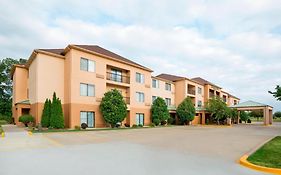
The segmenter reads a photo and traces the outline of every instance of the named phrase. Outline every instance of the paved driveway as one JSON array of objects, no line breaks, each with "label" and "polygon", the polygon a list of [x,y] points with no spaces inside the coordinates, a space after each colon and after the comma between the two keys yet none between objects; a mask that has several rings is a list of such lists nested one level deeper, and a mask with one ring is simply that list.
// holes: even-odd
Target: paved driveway
[{"label": "paved driveway", "polygon": [[[186,126],[161,128],[129,130],[76,132],[60,133],[36,134],[29,136],[26,131],[9,126],[3,128],[7,131],[7,137],[0,139],[0,175],[37,174],[45,175],[54,174],[65,174],[69,175],[86,174],[142,174],[183,174],[200,175],[204,174],[211,175],[258,175],[262,173],[250,170],[237,164],[237,160],[244,154],[276,135],[281,135],[281,124],[275,124],[274,126],[266,127],[258,125],[242,125],[231,127],[222,127],[218,128],[214,127]],[[18,134],[13,134],[15,130],[19,130]]]}]

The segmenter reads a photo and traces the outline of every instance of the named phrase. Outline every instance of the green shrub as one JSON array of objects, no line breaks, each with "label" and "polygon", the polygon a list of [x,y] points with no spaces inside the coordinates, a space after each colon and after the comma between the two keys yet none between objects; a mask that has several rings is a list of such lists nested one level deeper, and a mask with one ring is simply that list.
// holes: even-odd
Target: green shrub
[{"label": "green shrub", "polygon": [[0,120],[4,120],[8,123],[12,123],[12,117],[11,116],[7,116],[0,114]]},{"label": "green shrub", "polygon": [[244,121],[246,123],[249,118],[248,112],[247,114],[245,111],[241,111],[240,113],[240,117],[241,121]]},{"label": "green shrub", "polygon": [[153,122],[157,127],[160,123],[160,119],[154,119]]},{"label": "green shrub", "polygon": [[115,127],[118,122],[121,122],[126,118],[127,114],[127,106],[125,101],[124,100],[122,95],[118,90],[114,89],[105,93],[100,105],[100,110],[105,121],[110,124],[112,128]]},{"label": "green shrub", "polygon": [[25,124],[26,128],[28,125],[28,123],[34,122],[34,120],[33,116],[29,115],[23,115],[19,117],[19,122],[23,122],[21,123]]},{"label": "green shrub", "polygon": [[43,110],[41,120],[42,127],[48,127],[50,126],[51,110],[51,100],[47,99],[45,100],[47,101],[45,101]]},{"label": "green shrub", "polygon": [[134,125],[133,123],[132,128],[137,128],[139,126],[135,124]]},{"label": "green shrub", "polygon": [[0,120],[0,126],[3,125],[7,124],[7,121],[5,120]]},{"label": "green shrub", "polygon": [[280,118],[281,120],[281,112],[279,111],[278,111],[274,113],[273,117],[276,118]]},{"label": "green shrub", "polygon": [[152,123],[148,126],[153,127],[157,126],[153,123]]},{"label": "green shrub", "polygon": [[171,124],[169,125],[174,124],[175,119],[171,117],[168,119],[168,124]]},{"label": "green shrub", "polygon": [[187,124],[194,119],[195,113],[195,108],[193,104],[191,99],[188,97],[183,100],[183,101],[178,107],[176,111],[177,114],[181,123],[187,123]]},{"label": "green shrub", "polygon": [[169,113],[166,103],[164,99],[160,97],[157,97],[153,102],[151,109],[152,121],[156,120],[154,119],[158,119],[161,121],[159,122],[165,121],[170,117]]},{"label": "green shrub", "polygon": [[143,127],[143,125],[141,124],[139,124],[138,127]]},{"label": "green shrub", "polygon": [[75,126],[75,130],[80,130],[82,128],[79,126]]},{"label": "green shrub", "polygon": [[56,97],[56,93],[54,91],[53,98],[51,106],[50,125],[50,126],[56,129],[59,129],[64,128],[64,118],[62,108],[61,101],[60,99]]}]

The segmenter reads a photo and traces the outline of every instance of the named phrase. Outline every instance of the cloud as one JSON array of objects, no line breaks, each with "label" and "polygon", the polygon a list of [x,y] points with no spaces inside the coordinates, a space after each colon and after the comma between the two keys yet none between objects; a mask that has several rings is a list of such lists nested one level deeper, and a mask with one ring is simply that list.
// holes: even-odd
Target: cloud
[{"label": "cloud", "polygon": [[0,31],[0,57],[28,58],[34,48],[61,48],[71,43],[82,44],[97,44],[151,68],[155,71],[154,75],[163,72],[191,77],[200,76],[221,86],[243,100],[250,99],[274,105],[277,109],[281,110],[281,105],[266,91],[273,90],[276,84],[280,84],[281,54],[281,36],[276,29],[281,26],[281,7],[274,1],[218,1],[214,2],[201,0],[172,2],[170,1],[136,1],[122,0],[118,3],[109,0],[97,1],[83,1],[83,3],[74,0],[65,2],[52,0],[48,1],[35,1],[28,2],[20,0],[15,3],[11,1],[0,1],[0,8],[1,12],[0,17],[1,26]]}]

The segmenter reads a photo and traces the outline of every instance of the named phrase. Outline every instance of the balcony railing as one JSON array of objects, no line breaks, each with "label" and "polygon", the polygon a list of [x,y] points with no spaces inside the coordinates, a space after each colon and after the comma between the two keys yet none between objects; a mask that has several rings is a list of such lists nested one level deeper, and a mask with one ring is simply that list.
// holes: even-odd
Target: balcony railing
[{"label": "balcony railing", "polygon": [[195,95],[195,90],[189,89],[188,90],[188,94]]},{"label": "balcony railing", "polygon": [[115,81],[116,82],[125,83],[129,84],[130,82],[130,77],[128,76],[126,76],[114,73],[108,72],[107,73],[107,80]]},{"label": "balcony railing", "polygon": [[126,104],[130,104],[130,97],[123,97],[123,98],[126,103]]}]

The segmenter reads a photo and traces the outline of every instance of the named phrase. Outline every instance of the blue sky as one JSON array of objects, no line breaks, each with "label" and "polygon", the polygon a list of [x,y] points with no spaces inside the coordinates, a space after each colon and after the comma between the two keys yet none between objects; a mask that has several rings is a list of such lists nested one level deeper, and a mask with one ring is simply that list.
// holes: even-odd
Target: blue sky
[{"label": "blue sky", "polygon": [[222,87],[236,96],[240,97],[242,101],[253,100],[274,106],[276,110],[281,110],[281,103],[276,101],[267,91],[273,90],[276,85],[281,83],[281,3],[276,0],[219,0],[215,1],[201,0],[181,0],[177,1],[159,0],[150,1],[146,0],[104,0],[96,1],[92,0],[78,1],[64,1],[50,0],[46,1],[34,0],[27,1],[23,0],[6,1],[2,0],[0,4],[0,58],[10,57],[17,58],[28,58],[34,48],[62,48],[69,44],[96,44],[115,52],[153,69],[155,75],[164,72],[188,77],[190,78],[200,76]]}]

